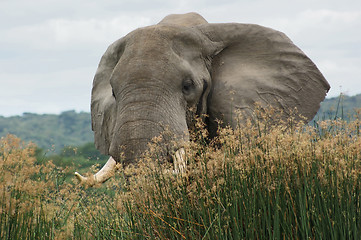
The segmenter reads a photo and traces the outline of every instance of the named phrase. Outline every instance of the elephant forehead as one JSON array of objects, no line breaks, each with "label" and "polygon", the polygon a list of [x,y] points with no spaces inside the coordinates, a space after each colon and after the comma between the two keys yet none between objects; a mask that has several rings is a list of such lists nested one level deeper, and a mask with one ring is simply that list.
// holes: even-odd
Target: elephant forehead
[{"label": "elephant forehead", "polygon": [[127,35],[125,40],[126,42],[124,51],[117,64],[115,72],[119,74],[126,75],[142,74],[148,76],[161,73],[164,74],[177,73],[184,68],[184,63],[192,61],[200,56],[200,51],[197,50],[201,47],[195,46],[200,44],[198,40],[197,34],[194,33],[195,30],[190,29],[187,27],[182,27],[170,25],[157,25],[138,29]]},{"label": "elephant forehead", "polygon": [[186,27],[174,25],[154,25],[149,27],[141,28],[135,30],[126,36],[127,48],[133,50],[141,50],[141,55],[145,50],[153,52],[161,50],[162,54],[174,48],[175,45],[184,48],[192,48],[196,46],[200,46],[202,41],[201,36],[197,30],[190,27]]}]

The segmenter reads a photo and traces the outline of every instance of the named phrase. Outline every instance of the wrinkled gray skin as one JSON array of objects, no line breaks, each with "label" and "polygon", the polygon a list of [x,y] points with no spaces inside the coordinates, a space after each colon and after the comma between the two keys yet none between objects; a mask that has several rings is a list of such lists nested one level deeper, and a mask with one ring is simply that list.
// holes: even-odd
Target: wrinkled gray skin
[{"label": "wrinkled gray skin", "polygon": [[[198,115],[208,114],[206,121],[210,132],[214,133],[217,127],[215,119],[221,119],[225,125],[236,127],[235,117],[238,109],[251,116],[255,102],[283,109],[285,118],[291,109],[297,107],[298,111],[309,120],[313,118],[330,87],[328,83],[311,60],[282,33],[259,25],[234,23],[224,24],[211,24],[195,12],[182,15],[169,15],[156,25],[137,29],[110,45],[101,60],[93,82],[91,106],[92,118],[92,128],[95,134],[95,146],[104,154],[112,156],[117,162],[121,161],[125,164],[132,163],[145,151],[152,138],[158,136],[166,129],[173,133],[179,144],[171,147],[167,143],[170,139],[165,139],[164,156],[168,155],[181,147],[181,141],[188,141],[189,110],[192,106]],[[125,158],[119,158],[123,152]]]}]

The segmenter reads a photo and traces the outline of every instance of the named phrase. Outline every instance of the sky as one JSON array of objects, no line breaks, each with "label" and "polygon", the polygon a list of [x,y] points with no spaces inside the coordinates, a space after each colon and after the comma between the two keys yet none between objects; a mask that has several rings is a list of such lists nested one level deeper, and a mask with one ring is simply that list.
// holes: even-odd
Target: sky
[{"label": "sky", "polygon": [[67,110],[90,111],[90,97],[93,78],[102,54],[111,43],[137,28],[158,23],[165,16],[172,13],[198,12],[210,23],[236,22],[243,23],[253,23],[276,29],[283,32],[314,61],[332,87],[327,97],[336,97],[342,93],[350,96],[361,93],[361,0],[355,0],[238,0],[224,0],[220,1],[210,0],[107,0],[100,1],[90,0],[0,0],[0,116],[20,115],[24,112],[43,114],[48,113],[60,113]]}]

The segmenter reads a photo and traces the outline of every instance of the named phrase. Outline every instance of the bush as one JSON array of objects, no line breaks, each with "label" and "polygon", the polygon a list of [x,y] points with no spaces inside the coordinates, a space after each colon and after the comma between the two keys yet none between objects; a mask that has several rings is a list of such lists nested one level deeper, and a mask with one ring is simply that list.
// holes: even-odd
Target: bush
[{"label": "bush", "polygon": [[299,239],[311,238],[332,239],[357,239],[361,237],[361,160],[360,118],[347,122],[339,120],[318,122],[318,128],[295,123],[293,118],[280,124],[274,124],[275,114],[258,112],[258,119],[246,121],[239,129],[221,128],[216,138],[209,140],[207,131],[201,122],[196,122],[191,141],[186,148],[188,163],[186,174],[172,175],[173,164],[163,163],[157,157],[157,144],[153,145],[149,154],[135,166],[130,166],[99,188],[86,188],[64,182],[68,169],[58,169],[51,163],[36,163],[32,145],[24,146],[19,139],[11,136],[0,140],[0,180],[1,188],[0,238],[85,239],[89,238],[112,239]]},{"label": "bush", "polygon": [[50,161],[38,161],[35,156],[39,154],[39,151],[34,144],[26,144],[13,135],[9,135],[0,139],[0,239],[56,239],[64,235],[71,236],[74,227],[71,212],[76,200],[79,201],[78,192],[73,185],[67,184],[64,181],[67,170],[63,170],[57,167]]},{"label": "bush", "polygon": [[[180,239],[294,239],[318,238],[325,239],[355,239],[361,237],[361,160],[360,118],[349,123],[342,121],[325,121],[319,124],[320,130],[301,124],[296,124],[292,118],[280,125],[271,124],[275,116],[259,113],[262,120],[250,121],[236,130],[228,128],[220,129],[218,137],[208,144],[204,141],[208,133],[203,128],[199,128],[194,137],[197,141],[187,148],[189,162],[187,175],[180,177],[164,172],[150,156],[138,170],[137,178],[129,185],[128,200],[120,214],[127,210],[126,218],[132,232],[141,238]],[[124,193],[117,198],[124,199]]]}]

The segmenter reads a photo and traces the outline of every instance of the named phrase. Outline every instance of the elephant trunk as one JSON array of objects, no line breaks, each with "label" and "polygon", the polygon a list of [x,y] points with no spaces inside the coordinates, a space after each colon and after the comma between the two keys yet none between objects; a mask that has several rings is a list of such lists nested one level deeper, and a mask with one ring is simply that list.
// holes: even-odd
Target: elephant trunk
[{"label": "elephant trunk", "polygon": [[[156,138],[159,148],[157,153],[162,159],[169,158],[178,149],[182,147],[181,141],[188,141],[188,129],[185,115],[186,115],[185,106],[180,105],[180,102],[174,101],[174,97],[164,89],[163,92],[159,92],[159,88],[153,89],[145,84],[146,87],[139,88],[131,90],[132,94],[130,97],[124,94],[119,102],[117,110],[117,118],[109,151],[109,153],[116,161],[120,161],[125,165],[133,163],[149,149],[149,144]],[[126,89],[122,92],[128,92]]]},{"label": "elephant trunk", "polygon": [[[127,121],[117,128],[117,132],[119,132],[118,136],[114,136],[110,146],[109,153],[116,161],[121,162],[126,165],[135,162],[135,160],[141,157],[148,149],[148,145],[152,142],[153,138],[160,136],[164,132],[164,128],[160,125],[149,120],[140,119],[136,121]],[[160,149],[160,155],[164,157],[167,151],[165,146]]]},{"label": "elephant trunk", "polygon": [[[165,121],[146,119],[134,119],[138,112],[134,112],[124,116],[134,116],[132,117],[123,119],[119,119],[121,124],[117,125],[116,129],[118,134],[114,136],[109,151],[111,156],[107,162],[99,172],[89,177],[85,177],[76,172],[75,175],[81,184],[92,186],[106,181],[113,176],[118,167],[117,168],[117,163],[122,163],[122,167],[130,163],[134,163],[148,150],[149,146],[153,139],[161,136],[160,149],[157,149],[157,154],[160,160],[168,160],[172,159],[174,164],[174,174],[185,173],[186,165],[185,151],[181,142],[188,141],[187,128],[186,121],[184,124],[180,123],[175,127],[165,125]],[[143,109],[144,116],[150,115],[150,113]],[[174,136],[183,136],[175,140]],[[185,129],[181,135],[180,133],[181,129]],[[178,134],[174,132],[174,130],[178,131]],[[161,119],[165,119],[164,115]],[[174,144],[176,141],[178,145]]]},{"label": "elephant trunk", "polygon": [[[117,163],[122,163],[123,167],[131,163],[135,163],[149,148],[149,144],[156,138],[161,139],[158,145],[157,153],[161,161],[173,159],[174,165],[174,173],[182,173],[185,171],[186,163],[184,147],[183,143],[189,141],[188,130],[186,118],[186,106],[181,103],[181,96],[178,101],[174,101],[174,96],[166,92],[159,92],[159,87],[152,92],[152,87],[146,87],[128,90],[122,90],[121,99],[117,99],[118,104],[116,109],[117,115],[110,146],[108,150],[110,157],[107,163],[98,173],[91,177],[84,177],[76,172],[77,179],[81,182],[90,185],[104,182],[110,178],[116,169]],[[131,92],[131,95],[127,95],[126,92]]]}]

